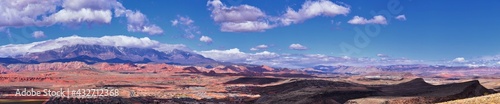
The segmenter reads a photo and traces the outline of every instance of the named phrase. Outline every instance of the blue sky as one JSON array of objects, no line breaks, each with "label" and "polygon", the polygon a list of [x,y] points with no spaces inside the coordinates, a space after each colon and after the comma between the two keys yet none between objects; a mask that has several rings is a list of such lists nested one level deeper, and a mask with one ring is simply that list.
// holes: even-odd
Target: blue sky
[{"label": "blue sky", "polygon": [[[55,11],[45,11],[32,13],[38,15],[33,19],[44,22],[43,16],[51,17],[64,9],[73,10],[80,10],[85,7],[94,10],[108,10],[112,13],[110,21],[93,18],[73,17],[61,16],[70,20],[84,20],[82,21],[64,21],[64,19],[55,19],[49,23],[42,22],[38,23],[23,22],[19,24],[7,23],[8,19],[0,21],[0,45],[15,44],[25,44],[34,42],[54,39],[76,35],[83,37],[97,37],[117,35],[121,35],[141,38],[146,37],[167,44],[183,44],[196,52],[215,50],[221,51],[237,48],[240,52],[249,53],[270,52],[280,54],[318,54],[339,57],[372,57],[377,58],[377,54],[398,58],[433,61],[440,60],[452,60],[463,57],[468,59],[496,55],[500,52],[499,42],[500,36],[500,21],[498,17],[500,1],[446,0],[379,0],[375,1],[317,0],[233,0],[223,1],[219,4],[210,4],[218,1],[184,0],[133,0],[127,1],[121,0],[117,1],[111,0],[105,2],[113,6],[104,6],[90,3],[74,2],[75,5],[69,5],[72,0],[53,0],[53,3],[45,3],[50,6],[54,6]],[[340,44],[344,43],[353,45],[357,34],[354,28],[360,28],[363,32],[366,26],[380,26],[380,33],[373,37],[367,37],[370,41],[364,48],[356,47],[360,53],[347,54],[342,50]],[[10,5],[5,3],[16,1],[2,1],[0,14],[17,14],[12,8],[20,5]],[[370,12],[389,11],[388,5],[399,2],[399,5],[394,5],[401,11],[390,15],[374,14]],[[265,23],[258,25],[263,27],[257,27],[241,29],[229,24],[246,22],[251,23]],[[142,29],[146,27],[158,27],[161,32],[152,33],[147,31],[128,29],[129,25],[138,27]],[[129,18],[134,13],[140,13],[146,17],[134,24]],[[300,14],[301,9],[306,10],[307,1],[312,4],[318,3],[319,7],[310,6],[309,10],[320,10],[319,12],[309,11]],[[230,11],[234,13],[251,13],[238,17],[228,17],[223,11]],[[19,17],[11,16],[12,19],[20,18],[24,15],[29,18],[30,11],[18,12]],[[298,17],[287,16],[288,10],[299,13]],[[37,37],[33,36],[35,31],[43,31],[43,36]],[[116,10],[128,11],[118,17]],[[209,37],[210,40],[200,41],[201,36]],[[224,18],[217,20],[216,15],[226,15]],[[296,21],[286,24],[285,19],[291,19]],[[115,2],[122,4],[121,8],[116,7]],[[301,44],[297,47],[291,48],[292,44]],[[27,3],[29,4],[45,4],[40,2]],[[363,18],[358,21],[353,21],[356,17]],[[332,9],[332,5],[343,8]],[[304,15],[308,13],[316,14],[312,16]],[[396,19],[397,16],[404,16],[405,18]],[[3,18],[10,18],[7,15],[3,15]],[[384,19],[373,19],[378,16]],[[223,12],[213,12],[219,9]],[[223,28],[227,24],[229,29]],[[266,28],[263,24],[271,26]],[[172,23],[177,20],[177,25]]]}]

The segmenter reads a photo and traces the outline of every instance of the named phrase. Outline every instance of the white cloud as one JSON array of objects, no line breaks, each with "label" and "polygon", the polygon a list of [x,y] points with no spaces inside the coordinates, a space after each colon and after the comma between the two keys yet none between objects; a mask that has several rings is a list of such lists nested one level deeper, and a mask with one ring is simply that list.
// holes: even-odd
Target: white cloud
[{"label": "white cloud", "polygon": [[177,16],[177,18],[173,20],[171,20],[172,26],[177,26],[179,24],[187,26],[195,26],[191,24],[195,22],[194,21],[188,17],[187,16],[185,17],[181,16]]},{"label": "white cloud", "polygon": [[86,22],[87,23],[110,23],[111,19],[111,10],[117,2],[116,0],[50,0],[26,0],[16,1],[7,0],[3,1],[0,1],[0,18],[5,18],[0,21],[0,27],[13,27],[36,26],[50,26],[56,24],[78,24]]},{"label": "white cloud", "polygon": [[298,50],[307,50],[308,48],[300,44],[291,44],[289,47],[289,49]]},{"label": "white cloud", "polygon": [[338,15],[347,15],[350,11],[349,7],[339,5],[327,0],[310,1],[306,1],[298,11],[288,8],[284,14],[280,16],[270,16],[268,15],[260,9],[256,7],[248,5],[231,6],[227,6],[223,4],[220,0],[211,0],[206,4],[211,12],[211,16],[213,20],[221,25],[221,31],[226,32],[260,32],[280,26],[287,26],[293,23],[297,24],[306,20],[312,18],[319,16],[328,16],[332,17]]},{"label": "white cloud", "polygon": [[206,57],[214,59],[219,61],[228,62],[241,62],[245,61],[248,56],[246,53],[242,52],[237,48],[232,48],[234,49],[224,50],[214,50],[204,51],[196,52]]},{"label": "white cloud", "polygon": [[310,67],[320,65],[351,65],[355,66],[376,65],[382,65],[405,64],[412,64],[421,63],[421,61],[404,59],[394,58],[390,58],[383,60],[379,59],[367,58],[353,58],[346,56],[341,57],[329,56],[321,54],[279,54],[272,52],[266,51],[255,53],[248,53],[242,52],[237,48],[226,50],[219,50],[199,51],[195,51],[195,52],[212,59],[220,61],[238,63],[243,63],[261,65],[267,65],[275,67],[300,68]]},{"label": "white cloud", "polygon": [[63,8],[73,10],[78,10],[83,8],[87,8],[95,10],[107,10],[114,7],[116,5],[117,1],[115,0],[64,0],[64,3],[62,5]]},{"label": "white cloud", "polygon": [[45,37],[45,35],[43,31],[35,31],[32,33],[32,37],[36,38],[40,38]]},{"label": "white cloud", "polygon": [[404,15],[399,15],[395,17],[397,19],[401,21],[405,21],[406,20],[406,16]]},{"label": "white cloud", "polygon": [[263,49],[267,49],[268,47],[268,45],[262,44],[263,45],[259,45],[254,48]]},{"label": "white cloud", "polygon": [[390,57],[388,55],[384,54],[377,54],[378,57],[384,57],[382,58]]},{"label": "white cloud", "polygon": [[266,51],[261,52],[252,54],[253,53],[246,53],[242,52],[237,48],[232,48],[234,49],[224,50],[213,50],[196,52],[206,57],[211,58],[215,60],[226,62],[243,63],[247,63],[252,64],[256,62],[257,61],[261,61],[267,59],[278,57],[279,55],[275,53]]},{"label": "white cloud", "polygon": [[31,26],[46,25],[42,24],[44,21],[43,19],[39,19],[39,17],[46,17],[47,14],[58,12],[56,10],[57,5],[62,1],[58,0],[1,0],[0,3],[0,19],[0,27],[16,27]]},{"label": "white cloud", "polygon": [[463,63],[461,62],[466,62],[465,58],[463,57],[459,57],[452,60],[454,62],[458,62]]},{"label": "white cloud", "polygon": [[331,17],[339,15],[346,15],[350,12],[350,8],[347,6],[342,6],[334,3],[328,0],[323,0],[313,1],[307,0],[298,11],[296,11],[289,7],[286,12],[280,19],[281,23],[284,25],[289,25],[292,23],[299,23],[311,18],[313,18],[319,16],[329,16]]},{"label": "white cloud", "polygon": [[177,20],[173,20],[171,22],[173,27],[174,26],[178,26],[176,25],[180,22]]},{"label": "white cloud", "polygon": [[127,30],[133,32],[142,32],[147,33],[150,35],[164,34],[163,33],[163,29],[160,28],[160,27],[153,24],[149,24],[149,21],[146,16],[139,11],[135,11],[127,10],[125,11],[125,15],[127,18],[128,23],[127,26]]},{"label": "white cloud", "polygon": [[251,52],[252,51],[264,50],[268,48],[269,48],[269,46],[264,44],[263,44],[250,48]]},{"label": "white cloud", "polygon": [[486,66],[498,66],[500,63],[500,54],[495,54],[497,55],[490,55],[478,57],[468,59],[462,58],[464,57],[459,57],[454,59],[450,61],[446,61],[448,62],[444,64],[448,64],[458,65],[467,66],[475,65]]},{"label": "white cloud", "polygon": [[226,32],[260,32],[276,27],[276,26],[271,24],[265,20],[267,16],[267,15],[258,8],[253,6],[247,5],[231,6],[229,7],[225,5],[219,0],[214,0],[212,1],[208,1],[207,6],[209,6],[209,10],[211,10],[211,16],[214,21],[221,24],[221,31]]},{"label": "white cloud", "polygon": [[193,23],[194,23],[194,21],[188,17],[178,16],[179,22],[184,25],[189,25]]},{"label": "white cloud", "polygon": [[145,25],[146,22],[148,22],[148,20],[144,14],[143,14],[139,11],[133,11],[130,10],[126,11],[125,15],[127,19],[128,25],[139,26],[137,27]]},{"label": "white cloud", "polygon": [[226,32],[262,32],[266,30],[266,29],[270,29],[276,27],[276,25],[272,25],[266,22],[256,21],[246,21],[244,22],[238,22],[240,23],[234,22],[227,22],[221,23],[221,31]]},{"label": "white cloud", "polygon": [[348,60],[352,58],[348,56],[347,56],[342,56],[343,59],[347,59]]},{"label": "white cloud", "polygon": [[163,28],[162,30],[159,26],[153,25],[145,25],[147,26],[143,26],[143,29],[139,31],[142,32],[147,33],[151,35],[163,34],[164,33]]},{"label": "white cloud", "polygon": [[195,21],[191,19],[187,16],[180,16],[178,15],[176,19],[170,21],[172,22],[172,26],[175,26],[182,30],[184,32],[183,37],[190,39],[192,39],[194,38],[196,34],[201,34],[201,32],[198,28],[198,26],[194,25],[194,23]]},{"label": "white cloud", "polygon": [[353,24],[387,24],[387,22],[386,18],[381,15],[376,15],[378,16],[375,16],[371,19],[368,20],[368,19],[358,16],[353,17],[353,19],[349,20],[348,23]]},{"label": "white cloud", "polygon": [[258,51],[259,49],[253,47],[249,49],[252,51]]},{"label": "white cloud", "polygon": [[111,8],[112,9],[113,9],[117,2],[116,0],[63,0],[62,7],[63,9],[53,14],[47,18],[47,21],[49,21],[49,23],[56,23],[71,24],[92,23],[110,23],[112,18]]},{"label": "white cloud", "polygon": [[48,21],[57,21],[55,22],[50,22],[53,23],[58,23],[56,22],[67,24],[78,24],[86,22],[87,23],[110,23],[112,18],[112,14],[110,10],[93,10],[85,8],[78,10],[71,10],[65,9],[61,10],[54,14],[50,16],[47,20]]},{"label": "white cloud", "polygon": [[30,43],[28,44],[12,44],[0,46],[0,57],[14,56],[18,55],[22,55],[27,53],[40,52],[60,48],[64,46],[74,45],[78,44],[95,45],[118,46],[132,47],[145,48],[153,48],[160,51],[168,51],[174,49],[189,50],[185,45],[179,44],[163,44],[157,41],[149,39],[148,37],[140,38],[132,37],[128,36],[118,35],[119,36],[114,36],[92,37],[82,37],[78,36],[62,37],[56,39]]},{"label": "white cloud", "polygon": [[163,30],[159,27],[153,24],[149,24],[145,15],[139,12],[134,12],[125,8],[122,4],[115,0],[2,0],[0,3],[0,22],[0,28],[11,27],[41,26],[50,26],[58,24],[69,25],[79,25],[83,23],[90,23],[107,24],[111,22],[112,18],[112,10],[115,10],[116,17],[121,17],[125,13],[128,21],[127,30],[134,32],[144,32],[152,35],[157,34],[162,34]]},{"label": "white cloud", "polygon": [[464,65],[470,68],[476,68],[486,66],[485,64],[466,64]]},{"label": "white cloud", "polygon": [[213,39],[207,36],[201,36],[201,38],[199,40],[206,43],[212,43],[213,40],[211,40]]},{"label": "white cloud", "polygon": [[209,10],[213,11],[212,12],[211,17],[217,22],[241,22],[252,21],[256,21],[261,18],[266,17],[266,14],[256,7],[248,5],[232,6],[228,7],[225,5],[219,0],[214,0],[212,1],[208,1],[207,6],[210,6]]},{"label": "white cloud", "polygon": [[[127,30],[131,32],[141,32],[146,33],[150,35],[154,35],[163,34],[164,32],[164,30],[160,27],[154,24],[149,23],[149,20],[146,15],[137,10],[134,11],[126,9],[121,3],[113,0],[110,0],[113,2],[109,5],[111,5],[115,11],[115,17],[120,17],[125,16],[127,19]],[[100,6],[94,6],[97,7],[106,7],[106,4],[94,4]]]}]

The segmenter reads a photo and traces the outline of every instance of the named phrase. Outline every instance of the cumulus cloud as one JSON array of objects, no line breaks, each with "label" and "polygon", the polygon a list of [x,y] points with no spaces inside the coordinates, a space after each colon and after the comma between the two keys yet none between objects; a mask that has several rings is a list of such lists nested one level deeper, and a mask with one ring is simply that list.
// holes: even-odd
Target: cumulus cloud
[{"label": "cumulus cloud", "polygon": [[232,6],[228,7],[225,5],[219,0],[212,0],[214,1],[209,1],[207,5],[212,7],[210,8],[212,11],[211,17],[217,22],[239,22],[252,21],[256,21],[261,18],[266,17],[266,14],[256,7],[248,5]]},{"label": "cumulus cloud", "polygon": [[132,10],[127,9],[119,2],[114,3],[115,17],[121,17],[125,16],[127,19],[127,30],[131,32],[141,32],[146,33],[150,35],[154,35],[163,34],[164,32],[164,30],[158,26],[149,22],[149,20],[146,15],[145,15],[141,12],[137,10],[134,11]]},{"label": "cumulus cloud", "polygon": [[201,38],[199,40],[202,42],[208,43],[212,43],[213,40],[211,40],[213,39],[207,36],[201,36]]},{"label": "cumulus cloud", "polygon": [[276,24],[275,26],[266,21],[267,15],[258,8],[253,6],[247,5],[233,6],[229,6],[229,7],[225,5],[219,0],[214,0],[212,1],[208,1],[207,6],[209,6],[209,10],[211,11],[211,16],[214,21],[221,24],[221,31],[226,32],[259,32],[276,27]]},{"label": "cumulus cloud", "polygon": [[133,32],[142,32],[147,33],[151,35],[163,34],[163,29],[160,28],[160,27],[153,24],[149,24],[149,21],[145,15],[139,11],[135,11],[127,10],[125,11],[125,15],[126,17],[128,22],[127,26],[127,30]]},{"label": "cumulus cloud", "polygon": [[270,29],[275,27],[278,25],[272,25],[266,22],[258,21],[247,21],[243,22],[227,22],[221,23],[221,31],[226,32],[262,32],[266,30],[266,29]]},{"label": "cumulus cloud", "polygon": [[452,62],[460,62],[458,63],[466,62],[465,58],[463,57],[458,57],[454,59],[453,58]]},{"label": "cumulus cloud", "polygon": [[228,62],[242,62],[246,60],[248,54],[245,53],[240,51],[238,48],[232,48],[234,49],[224,50],[214,50],[204,51],[196,52],[206,57],[214,59],[219,61]]},{"label": "cumulus cloud", "polygon": [[112,14],[110,10],[95,10],[84,8],[83,9],[77,10],[70,10],[64,9],[50,16],[47,20],[48,22],[55,23],[60,22],[58,23],[71,24],[89,23],[110,23],[112,18]]},{"label": "cumulus cloud", "polygon": [[395,17],[396,19],[401,21],[405,21],[406,19],[405,15],[399,15]]},{"label": "cumulus cloud", "polygon": [[201,34],[201,32],[198,27],[199,26],[194,25],[194,23],[195,21],[191,19],[187,16],[182,16],[178,15],[176,19],[172,20],[171,19],[172,26],[175,26],[182,30],[184,32],[183,37],[190,39],[192,39],[194,38],[196,34]]},{"label": "cumulus cloud", "polygon": [[289,25],[293,23],[299,23],[311,18],[313,18],[319,16],[329,16],[331,17],[339,15],[346,15],[350,12],[350,8],[348,6],[344,6],[336,4],[328,0],[321,0],[313,1],[307,0],[298,11],[296,11],[289,7],[286,12],[280,19],[281,23],[284,25]]},{"label": "cumulus cloud", "polygon": [[12,44],[0,46],[0,57],[4,57],[22,55],[27,53],[40,52],[60,48],[64,46],[76,45],[77,44],[95,45],[118,46],[130,47],[145,48],[152,48],[161,51],[168,51],[174,49],[189,50],[185,45],[179,44],[164,44],[154,40],[149,39],[148,37],[140,38],[133,37],[120,35],[116,36],[91,37],[81,37],[74,35],[76,36],[62,37],[53,40],[49,40],[37,42],[26,44]]},{"label": "cumulus cloud", "polygon": [[444,64],[449,64],[457,66],[491,66],[500,66],[500,54],[496,54],[498,55],[490,55],[478,57],[471,58],[467,59],[463,57],[458,57],[452,60],[449,60],[443,63]]},{"label": "cumulus cloud", "polygon": [[186,16],[186,17],[181,16],[177,16],[177,19],[175,19],[171,21],[172,25],[173,26],[177,26],[179,23],[183,25],[190,26],[193,22],[194,24],[194,21],[190,19],[190,18]]},{"label": "cumulus cloud", "polygon": [[211,12],[211,16],[213,20],[221,25],[221,31],[226,32],[260,32],[280,26],[287,26],[293,23],[297,24],[306,20],[312,18],[319,16],[328,16],[332,17],[338,15],[344,15],[348,14],[350,10],[349,7],[339,5],[327,0],[307,1],[302,5],[302,8],[296,11],[289,7],[283,15],[279,16],[272,16],[268,15],[260,9],[256,7],[248,5],[231,6],[227,6],[223,4],[220,0],[211,0],[213,1],[208,1],[207,5]]},{"label": "cumulus cloud", "polygon": [[[159,34],[164,33],[162,29],[156,25],[147,23],[147,18],[141,13],[128,10],[115,0],[2,0],[0,3],[0,22],[0,28],[11,27],[41,26],[50,26],[58,24],[67,25],[78,25],[83,23],[94,24],[92,23],[105,24],[109,24],[112,19],[112,10],[114,10],[116,17],[121,17],[124,13],[128,19],[130,24],[126,26],[129,31],[136,32],[144,32],[150,34]],[[142,23],[136,23],[138,22],[144,22]]]},{"label": "cumulus cloud", "polygon": [[36,17],[47,17],[46,14],[49,13],[55,13],[57,4],[61,2],[60,0],[26,0],[22,1],[14,0],[3,0],[1,1],[0,2],[0,19],[0,27],[13,27],[32,26],[43,25],[44,20],[43,19],[39,19]]},{"label": "cumulus cloud", "polygon": [[83,0],[85,1],[77,0],[30,0],[14,1],[7,0],[3,1],[0,1],[0,18],[5,18],[0,21],[0,27],[13,27],[36,26],[50,26],[56,24],[70,24],[93,23],[110,23],[112,17],[111,14],[112,5],[113,5],[118,1],[114,0]]},{"label": "cumulus cloud", "polygon": [[350,65],[354,66],[377,65],[381,65],[404,64],[411,64],[422,63],[421,61],[415,60],[411,60],[399,58],[390,58],[383,60],[379,59],[367,58],[353,58],[346,56],[339,57],[331,56],[320,54],[279,54],[272,52],[266,51],[254,53],[248,53],[242,52],[237,48],[232,48],[234,49],[222,50],[194,51],[206,57],[211,58],[215,60],[227,62],[242,63],[262,65],[267,65],[275,67],[299,68],[303,68],[321,65]]},{"label": "cumulus cloud", "polygon": [[250,48],[251,52],[252,51],[264,50],[268,48],[269,48],[269,46],[264,44],[263,44]]},{"label": "cumulus cloud", "polygon": [[289,49],[296,50],[307,50],[308,48],[300,44],[291,44],[289,47]]},{"label": "cumulus cloud", "polygon": [[364,24],[387,24],[387,22],[386,18],[381,15],[376,15],[378,16],[374,16],[372,19],[368,19],[358,16],[353,17],[353,19],[349,20],[348,23],[353,24],[361,25]]},{"label": "cumulus cloud", "polygon": [[37,38],[41,38],[45,37],[45,35],[43,31],[35,31],[32,33],[32,37]]},{"label": "cumulus cloud", "polygon": [[500,66],[500,54],[495,54],[497,55],[487,55],[479,57],[470,58],[468,59],[461,57],[456,58],[450,61],[448,61],[448,64],[451,64],[461,66],[477,67],[486,66],[493,66],[497,67]]},{"label": "cumulus cloud", "polygon": [[[62,4],[57,4],[57,7],[60,7],[64,8],[51,15],[46,20],[50,22],[48,23],[58,23],[76,25],[83,23],[105,23],[107,24],[111,22],[112,18],[112,14],[111,10],[115,8],[115,6],[117,6],[119,2],[115,0],[62,0]],[[52,25],[54,24],[49,24]]]},{"label": "cumulus cloud", "polygon": [[265,59],[274,58],[279,56],[278,54],[271,52],[266,51],[257,53],[246,53],[242,52],[237,48],[232,48],[234,49],[222,50],[216,50],[202,51],[198,51],[200,52],[194,51],[206,57],[214,59],[220,61],[226,62],[245,63],[252,63],[255,61],[259,61]]}]

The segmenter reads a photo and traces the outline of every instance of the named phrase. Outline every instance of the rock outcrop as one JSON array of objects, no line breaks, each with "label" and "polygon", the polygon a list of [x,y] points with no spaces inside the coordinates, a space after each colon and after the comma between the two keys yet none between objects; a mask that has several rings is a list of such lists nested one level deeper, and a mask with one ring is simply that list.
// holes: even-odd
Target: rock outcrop
[{"label": "rock outcrop", "polygon": [[434,103],[441,102],[472,97],[480,96],[485,94],[494,93],[487,89],[480,84],[477,80],[461,83],[457,83],[442,85],[433,85],[426,83],[422,78],[418,78],[411,81],[404,83],[396,85],[388,86],[380,86],[373,88],[380,90],[376,97],[372,97],[356,99],[350,100],[346,103],[351,104],[367,103],[382,104],[390,103],[388,104],[411,104]]},{"label": "rock outcrop", "polygon": [[407,82],[395,85],[382,85],[378,86],[351,84],[353,83],[338,82],[322,80],[300,80],[273,86],[259,88],[255,88],[255,93],[259,93],[263,96],[254,102],[260,104],[266,104],[270,103],[277,104],[286,104],[290,103],[299,104],[335,104],[339,103],[356,104],[363,104],[367,103],[372,104],[410,104],[435,103],[478,96],[494,92],[492,92],[485,88],[477,81],[473,81],[443,85],[434,85],[426,83],[421,77]]},{"label": "rock outcrop", "polygon": [[4,70],[2,72],[10,73],[15,72],[21,72],[34,71],[38,71],[57,70],[71,70],[83,68],[87,67],[91,67],[90,66],[82,62],[64,62],[66,63],[60,62],[57,62],[53,63],[49,63],[31,64],[10,64],[2,68],[0,68],[0,70]]}]

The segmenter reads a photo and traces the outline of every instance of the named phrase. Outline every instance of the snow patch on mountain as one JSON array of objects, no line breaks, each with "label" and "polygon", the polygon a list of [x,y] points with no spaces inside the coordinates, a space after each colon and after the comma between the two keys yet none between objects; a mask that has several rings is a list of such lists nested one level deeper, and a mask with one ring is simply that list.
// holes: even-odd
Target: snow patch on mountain
[{"label": "snow patch on mountain", "polygon": [[115,46],[130,47],[137,48],[152,48],[159,51],[170,51],[176,49],[190,51],[185,45],[181,44],[167,44],[161,43],[155,40],[151,40],[150,38],[146,37],[140,38],[128,36],[120,35],[114,36],[92,37],[82,37],[75,35],[67,37],[61,37],[56,39],[37,42],[30,43],[26,44],[11,44],[0,46],[0,57],[12,57],[37,52],[43,52],[49,50],[57,49],[66,46],[79,45],[77,44],[88,45],[92,45]]}]

